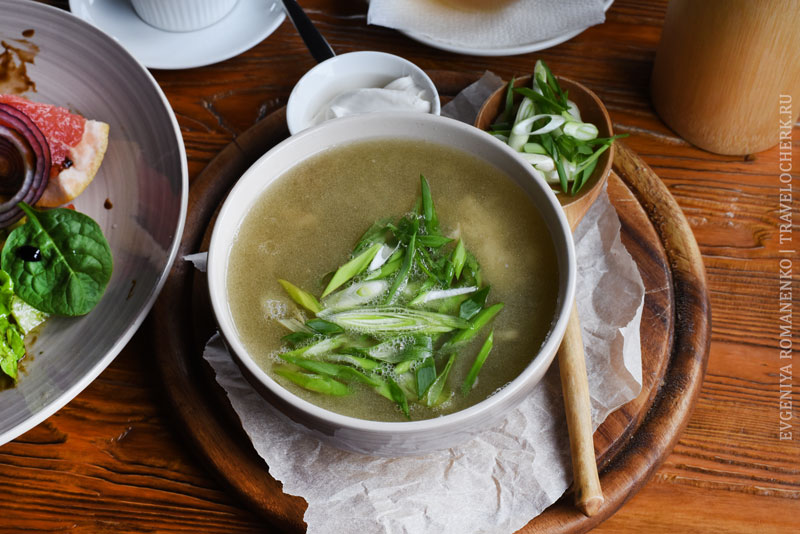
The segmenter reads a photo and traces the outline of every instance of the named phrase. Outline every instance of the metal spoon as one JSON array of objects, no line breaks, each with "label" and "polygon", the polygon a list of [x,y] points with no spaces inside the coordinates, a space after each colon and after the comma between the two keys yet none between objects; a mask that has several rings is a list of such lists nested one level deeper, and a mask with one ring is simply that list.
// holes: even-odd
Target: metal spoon
[{"label": "metal spoon", "polygon": [[320,63],[335,56],[333,49],[314,25],[302,8],[295,0],[282,0],[286,11],[293,24],[315,60]]}]

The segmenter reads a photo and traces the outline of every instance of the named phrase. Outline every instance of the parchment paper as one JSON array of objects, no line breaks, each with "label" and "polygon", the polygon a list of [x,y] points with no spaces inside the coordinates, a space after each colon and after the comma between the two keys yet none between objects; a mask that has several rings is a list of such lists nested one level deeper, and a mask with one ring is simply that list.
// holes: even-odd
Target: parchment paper
[{"label": "parchment paper", "polygon": [[[557,365],[555,362],[533,394],[499,424],[464,445],[425,456],[390,459],[365,456],[341,451],[310,437],[260,397],[244,379],[217,334],[208,343],[203,354],[216,373],[255,448],[268,465],[270,475],[281,482],[286,493],[302,496],[309,503],[304,518],[311,534],[435,533],[446,534],[514,532],[558,499],[571,484],[570,452]],[[645,289],[635,264],[620,240],[620,222],[604,191],[575,231],[579,273],[577,304],[582,325],[592,401],[593,424],[596,429],[608,414],[640,393],[642,379],[639,329]],[[489,74],[463,93],[447,113],[469,119],[471,108],[462,104],[464,100],[482,101],[474,96],[489,89],[485,86],[498,80]],[[186,257],[196,262],[203,257]]]}]

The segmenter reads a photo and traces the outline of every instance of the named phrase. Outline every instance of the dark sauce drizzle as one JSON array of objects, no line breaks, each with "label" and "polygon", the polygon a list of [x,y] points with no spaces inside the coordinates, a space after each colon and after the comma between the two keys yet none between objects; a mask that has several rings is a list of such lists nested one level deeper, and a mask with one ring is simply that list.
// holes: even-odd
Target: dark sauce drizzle
[{"label": "dark sauce drizzle", "polygon": [[17,248],[15,252],[18,258],[22,259],[23,261],[34,262],[38,262],[42,260],[42,255],[40,249],[36,247],[28,245],[24,245]]}]

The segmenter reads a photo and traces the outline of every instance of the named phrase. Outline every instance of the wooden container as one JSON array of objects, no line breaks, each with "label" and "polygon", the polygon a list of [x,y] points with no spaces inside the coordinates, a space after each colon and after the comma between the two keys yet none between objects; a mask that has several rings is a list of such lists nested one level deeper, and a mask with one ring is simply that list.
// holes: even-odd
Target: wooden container
[{"label": "wooden container", "polygon": [[720,154],[743,155],[761,151],[779,143],[781,121],[794,123],[800,113],[800,2],[793,0],[670,0],[661,40],[656,57],[651,82],[651,94],[655,109],[666,124],[682,137],[698,147]]},{"label": "wooden container", "polygon": [[[567,216],[573,231],[602,191],[611,170],[615,146],[613,145],[600,156],[594,172],[576,195],[559,194],[558,198]],[[601,137],[611,137],[613,133],[612,121],[604,105],[592,91],[578,82],[558,76],[558,81],[561,87],[568,92],[570,98],[579,107],[583,121],[596,125]],[[506,83],[489,96],[477,114],[474,125],[481,130],[488,130],[505,106],[505,98],[508,84]],[[531,87],[532,75],[515,78],[514,87]],[[522,95],[514,94],[515,104],[522,100]]]}]

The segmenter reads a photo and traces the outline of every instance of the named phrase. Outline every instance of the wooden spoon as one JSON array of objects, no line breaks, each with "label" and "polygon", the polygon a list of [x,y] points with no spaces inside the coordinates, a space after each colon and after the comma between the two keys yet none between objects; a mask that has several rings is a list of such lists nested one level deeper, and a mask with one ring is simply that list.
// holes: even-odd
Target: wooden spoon
[{"label": "wooden spoon", "polygon": [[[573,305],[566,332],[558,353],[559,365],[569,433],[574,480],[575,506],[588,517],[594,515],[604,502],[598,474],[594,450],[589,391],[581,329],[576,306]],[[573,231],[601,192],[608,178],[612,165],[614,149],[613,145],[599,157],[595,171],[577,194],[573,196],[562,194],[558,196]],[[568,94],[569,99],[577,104],[583,121],[594,124],[599,129],[599,137],[613,136],[611,120],[603,104],[593,92],[579,83],[565,78],[558,77],[559,84]],[[504,107],[507,83],[488,98],[479,112],[475,122],[476,127],[487,130]],[[515,79],[515,86],[531,86],[531,75]],[[515,100],[521,100],[521,95],[515,95]]]}]

